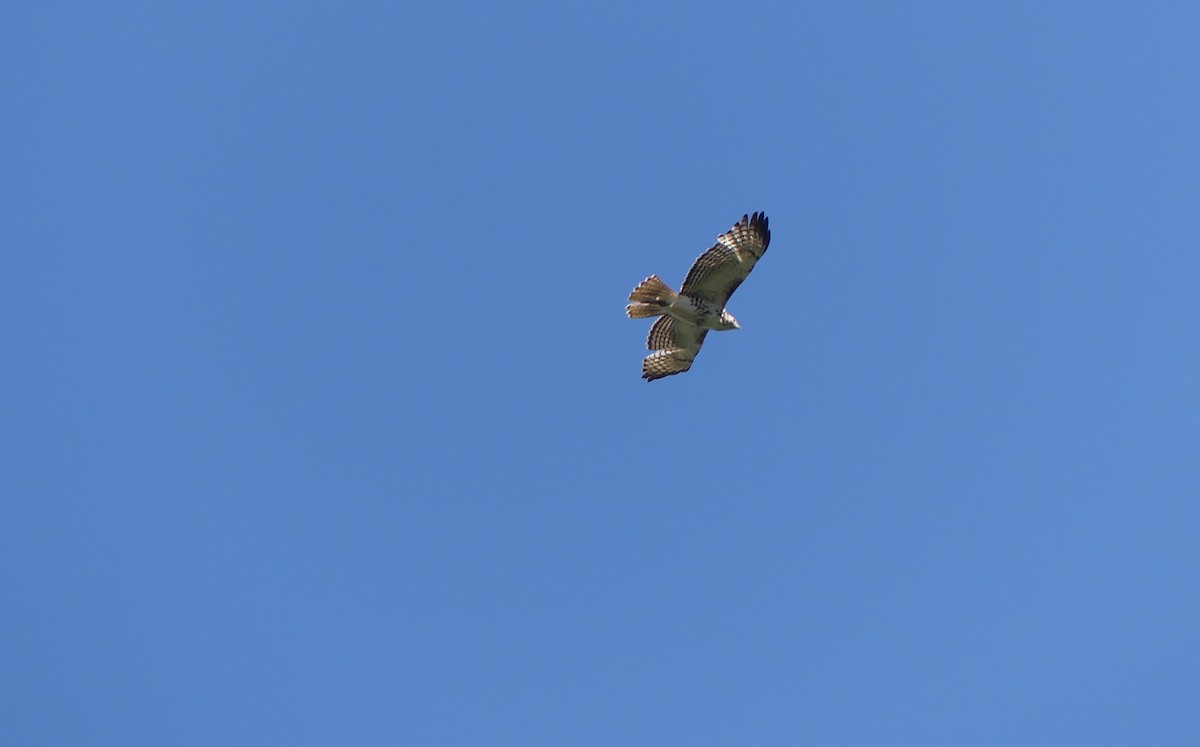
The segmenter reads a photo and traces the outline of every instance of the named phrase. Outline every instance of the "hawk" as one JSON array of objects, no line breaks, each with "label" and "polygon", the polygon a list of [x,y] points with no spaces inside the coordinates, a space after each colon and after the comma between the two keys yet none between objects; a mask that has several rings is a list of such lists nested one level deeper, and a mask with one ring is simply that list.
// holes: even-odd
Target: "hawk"
[{"label": "hawk", "polygon": [[654,352],[643,360],[642,377],[649,381],[688,371],[709,330],[730,330],[739,328],[738,323],[725,307],[729,298],[745,279],[765,252],[770,241],[767,215],[758,212],[745,216],[728,231],[718,236],[717,242],[695,261],[677,294],[655,274],[645,279],[631,292],[626,310],[630,318],[658,317],[648,336],[647,347]]}]

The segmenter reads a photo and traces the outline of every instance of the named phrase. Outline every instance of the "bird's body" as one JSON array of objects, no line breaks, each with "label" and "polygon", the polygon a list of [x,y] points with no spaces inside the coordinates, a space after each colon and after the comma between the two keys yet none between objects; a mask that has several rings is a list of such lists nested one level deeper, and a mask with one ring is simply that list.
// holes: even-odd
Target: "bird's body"
[{"label": "bird's body", "polygon": [[650,332],[646,345],[654,352],[643,360],[643,377],[648,381],[687,371],[699,350],[708,331],[739,329],[738,321],[726,310],[728,298],[744,280],[769,245],[770,233],[766,214],[745,215],[730,231],[718,236],[717,243],[697,258],[678,294],[654,274],[638,285],[630,295],[627,313],[630,318],[658,317]]},{"label": "bird's body", "polygon": [[641,283],[631,294],[630,300],[634,302],[627,306],[627,314],[633,318],[668,315],[682,322],[705,329],[720,330],[737,329],[737,322],[724,308],[702,296],[676,293],[656,275],[652,275]]}]

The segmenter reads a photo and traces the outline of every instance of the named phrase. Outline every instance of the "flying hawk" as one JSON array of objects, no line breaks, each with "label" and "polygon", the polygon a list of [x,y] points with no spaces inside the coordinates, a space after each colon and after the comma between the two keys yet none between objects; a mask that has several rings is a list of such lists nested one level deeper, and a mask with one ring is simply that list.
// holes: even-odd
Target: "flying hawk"
[{"label": "flying hawk", "polygon": [[725,308],[728,299],[745,279],[766,250],[771,239],[766,214],[756,212],[744,217],[727,232],[718,236],[717,242],[695,261],[677,294],[655,274],[644,280],[631,292],[626,310],[630,318],[659,317],[650,330],[646,346],[655,352],[644,358],[641,377],[649,381],[684,372],[690,368],[709,330],[739,329],[738,322]]}]

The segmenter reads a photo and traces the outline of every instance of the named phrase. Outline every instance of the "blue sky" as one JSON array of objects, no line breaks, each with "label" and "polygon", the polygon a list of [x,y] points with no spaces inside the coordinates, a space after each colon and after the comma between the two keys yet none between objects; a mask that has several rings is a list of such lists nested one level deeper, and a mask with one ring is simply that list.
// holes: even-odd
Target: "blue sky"
[{"label": "blue sky", "polygon": [[[1191,745],[1200,740],[1200,357],[1196,345],[1200,267],[1200,13],[1194,3],[179,3],[9,3],[0,14],[3,393],[0,524],[0,741],[6,744],[533,744]],[[743,329],[711,335],[692,372],[647,385],[638,378],[648,323],[623,317],[628,290],[652,272],[677,285],[695,257],[744,212],[770,215],[772,248],[729,305]]]}]

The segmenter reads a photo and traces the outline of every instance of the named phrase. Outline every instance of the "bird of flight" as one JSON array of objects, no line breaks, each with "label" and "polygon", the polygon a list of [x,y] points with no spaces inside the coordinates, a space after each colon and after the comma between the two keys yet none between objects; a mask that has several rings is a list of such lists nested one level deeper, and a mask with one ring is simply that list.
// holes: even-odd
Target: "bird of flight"
[{"label": "bird of flight", "polygon": [[745,279],[765,252],[771,240],[766,214],[757,212],[752,215],[746,215],[728,231],[718,236],[717,242],[695,261],[678,293],[674,291],[655,274],[645,279],[631,292],[626,310],[630,318],[658,317],[648,335],[647,346],[653,352],[643,360],[642,377],[648,381],[688,371],[708,331],[739,329],[738,321],[725,308],[729,298]]}]

